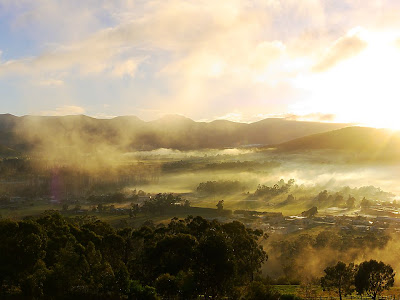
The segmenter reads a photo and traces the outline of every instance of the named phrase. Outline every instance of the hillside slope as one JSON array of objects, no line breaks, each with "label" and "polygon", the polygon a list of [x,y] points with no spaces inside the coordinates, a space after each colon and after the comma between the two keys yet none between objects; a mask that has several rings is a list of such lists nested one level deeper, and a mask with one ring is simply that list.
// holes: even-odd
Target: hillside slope
[{"label": "hillside slope", "polygon": [[315,134],[295,139],[278,145],[277,148],[279,151],[302,152],[310,150],[337,150],[356,153],[362,156],[378,159],[400,159],[400,132],[395,132],[388,130],[363,127],[348,127],[323,133]]}]

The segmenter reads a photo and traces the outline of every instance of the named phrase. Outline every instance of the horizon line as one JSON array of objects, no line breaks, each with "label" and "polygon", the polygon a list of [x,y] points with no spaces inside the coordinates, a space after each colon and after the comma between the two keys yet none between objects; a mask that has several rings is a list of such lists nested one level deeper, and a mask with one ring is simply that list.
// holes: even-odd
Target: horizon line
[{"label": "horizon line", "polygon": [[179,118],[183,120],[185,119],[197,123],[211,123],[219,121],[222,121],[239,124],[252,124],[260,122],[267,120],[279,120],[296,122],[309,123],[334,124],[339,124],[352,126],[375,127],[369,126],[365,126],[355,122],[341,122],[318,120],[302,120],[300,115],[298,120],[292,117],[278,116],[274,116],[268,117],[253,121],[245,122],[247,121],[237,121],[226,119],[220,118],[216,118],[212,120],[203,120],[205,119],[195,120],[180,114],[166,114],[158,118],[150,120],[144,120],[139,117],[135,115],[122,115],[109,117],[99,116],[94,116],[83,114],[76,114],[54,115],[46,115],[34,114],[18,115],[10,113],[0,113],[0,116],[11,116],[17,118],[35,117],[40,118],[54,118],[77,117],[84,117],[99,120],[111,120],[121,118],[135,118],[143,122],[147,123],[159,121],[164,119],[173,118]]}]

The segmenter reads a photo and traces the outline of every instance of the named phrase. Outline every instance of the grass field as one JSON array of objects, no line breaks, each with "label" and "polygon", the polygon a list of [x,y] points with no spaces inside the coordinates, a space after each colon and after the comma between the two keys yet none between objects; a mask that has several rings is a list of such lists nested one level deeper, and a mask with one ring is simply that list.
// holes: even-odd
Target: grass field
[{"label": "grass field", "polygon": [[[301,285],[273,285],[273,288],[281,294],[288,295],[301,295]],[[311,288],[315,290],[317,298],[324,298],[335,299],[335,298],[339,299],[337,295],[334,291],[323,291],[321,287],[316,285]],[[390,290],[382,292],[382,296],[387,297],[394,299],[400,299],[400,286],[394,286]],[[351,299],[361,299],[360,295],[357,295],[354,291],[354,293],[342,298]],[[363,299],[367,300],[371,298],[365,295],[364,294]]]},{"label": "grass field", "polygon": [[292,295],[296,295],[299,289],[299,285],[273,285],[273,288],[281,294]]}]

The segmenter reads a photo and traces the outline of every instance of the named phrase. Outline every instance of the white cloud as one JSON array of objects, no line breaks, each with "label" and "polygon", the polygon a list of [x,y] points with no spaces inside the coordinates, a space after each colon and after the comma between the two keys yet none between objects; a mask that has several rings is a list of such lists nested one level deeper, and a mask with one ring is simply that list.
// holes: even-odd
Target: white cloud
[{"label": "white cloud", "polygon": [[140,61],[138,60],[133,59],[129,59],[118,63],[113,67],[112,74],[117,77],[123,77],[125,76],[134,77],[137,68]]},{"label": "white cloud", "polygon": [[312,69],[316,72],[320,72],[325,71],[333,67],[342,61],[350,58],[357,55],[367,47],[367,42],[363,40],[360,36],[361,30],[350,30],[347,35],[336,40],[327,50],[325,54],[322,58]]},{"label": "white cloud", "polygon": [[60,107],[59,107],[54,110],[48,110],[39,112],[39,115],[48,116],[55,116],[74,115],[78,115],[83,114],[85,113],[85,109],[83,107],[70,105],[65,105]]},{"label": "white cloud", "polygon": [[[109,28],[102,29],[79,41],[69,42],[45,52],[37,57],[21,59],[6,62],[0,65],[0,74],[6,75],[10,73],[35,74],[49,72],[68,72],[79,71],[82,75],[99,74],[103,73],[119,77],[134,76],[139,65],[143,60],[143,55],[138,55],[137,51],[145,51],[147,58],[160,53],[167,54],[168,59],[161,62],[161,68],[154,71],[160,75],[190,81],[231,76],[240,81],[278,81],[292,75],[282,69],[286,69],[297,50],[288,48],[283,40],[268,38],[275,35],[289,41],[299,28],[314,26],[322,26],[325,21],[323,6],[319,0],[298,1],[292,0],[284,1],[272,0],[268,2],[240,0],[230,1],[224,0],[213,2],[202,0],[196,1],[154,0],[142,4],[118,1],[112,3],[106,1],[96,5],[95,11],[105,12],[121,23]],[[62,1],[58,5],[39,0],[37,5],[30,5],[27,11],[34,16],[47,15],[59,16],[64,10],[84,17],[89,8],[89,4],[85,4],[81,12],[76,12],[71,5]],[[281,29],[278,21],[287,18],[285,35],[278,35]],[[43,16],[44,22],[49,25],[55,20]],[[86,19],[86,21],[77,21],[78,27],[82,23],[97,23]],[[70,31],[77,30],[76,26],[72,26]],[[133,58],[126,59],[127,54]]]},{"label": "white cloud", "polygon": [[114,115],[110,115],[106,113],[97,113],[93,115],[91,115],[91,117],[99,119],[111,119],[116,117],[118,117]]},{"label": "white cloud", "polygon": [[59,79],[44,79],[46,80],[42,80],[37,83],[41,86],[62,86],[64,85],[64,81]]},{"label": "white cloud", "polygon": [[286,46],[280,41],[273,41],[271,42],[263,41],[256,46],[253,52],[250,56],[249,64],[252,69],[257,70],[263,70],[267,68],[271,63],[280,58],[280,57],[286,49]]},{"label": "white cloud", "polygon": [[[83,99],[80,105],[91,108],[83,102],[98,99],[102,104],[113,98],[113,114],[137,113],[148,118],[155,114],[154,108],[167,113],[178,113],[197,118],[209,118],[216,115],[224,115],[231,119],[240,120],[237,110],[241,112],[243,120],[252,119],[255,114],[267,115],[287,112],[293,102],[300,102],[308,96],[303,85],[295,85],[296,80],[309,76],[321,77],[327,71],[343,65],[342,61],[356,59],[367,45],[359,31],[343,35],[348,29],[360,26],[367,28],[388,28],[400,22],[395,18],[383,20],[390,12],[391,5],[383,5],[374,0],[356,1],[341,0],[335,1],[313,0],[226,0],[214,1],[204,0],[94,1],[63,0],[50,2],[46,0],[31,1],[27,0],[18,1],[0,0],[0,8],[17,11],[11,26],[16,33],[29,32],[29,38],[38,42],[41,53],[6,61],[0,61],[0,80],[8,76],[21,76],[21,82],[37,82],[36,78],[46,78],[38,83],[47,86],[60,86],[65,82],[66,98]],[[55,89],[36,90],[36,99],[48,96],[47,103],[53,103]],[[26,91],[26,95],[32,94],[24,83],[17,89]],[[92,87],[99,83],[99,88],[86,89],[86,83]],[[133,107],[143,107],[143,112]],[[294,111],[300,114],[307,114],[308,112]],[[326,101],[319,97],[319,103]]]},{"label": "white cloud", "polygon": [[127,75],[133,76],[137,66],[144,59],[139,57],[126,60],[120,57],[124,50],[111,44],[108,44],[104,41],[93,38],[80,43],[71,45],[66,47],[60,47],[50,52],[46,52],[38,57],[7,61],[0,65],[0,75],[6,76],[11,74],[35,76],[51,73],[65,74],[66,72],[70,75],[77,71],[79,75],[101,74],[101,73],[118,76]]},{"label": "white cloud", "polygon": [[236,122],[243,122],[243,117],[242,113],[238,112],[232,112],[216,118],[214,119],[221,120],[226,120]]}]

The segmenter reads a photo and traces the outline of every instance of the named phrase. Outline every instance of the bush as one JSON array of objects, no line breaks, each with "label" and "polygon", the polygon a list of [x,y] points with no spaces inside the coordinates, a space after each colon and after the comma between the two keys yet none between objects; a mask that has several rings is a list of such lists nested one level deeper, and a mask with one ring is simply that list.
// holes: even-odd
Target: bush
[{"label": "bush", "polygon": [[276,300],[280,299],[280,293],[272,289],[271,286],[265,284],[259,281],[254,281],[244,288],[243,294],[241,298],[243,300]]}]

